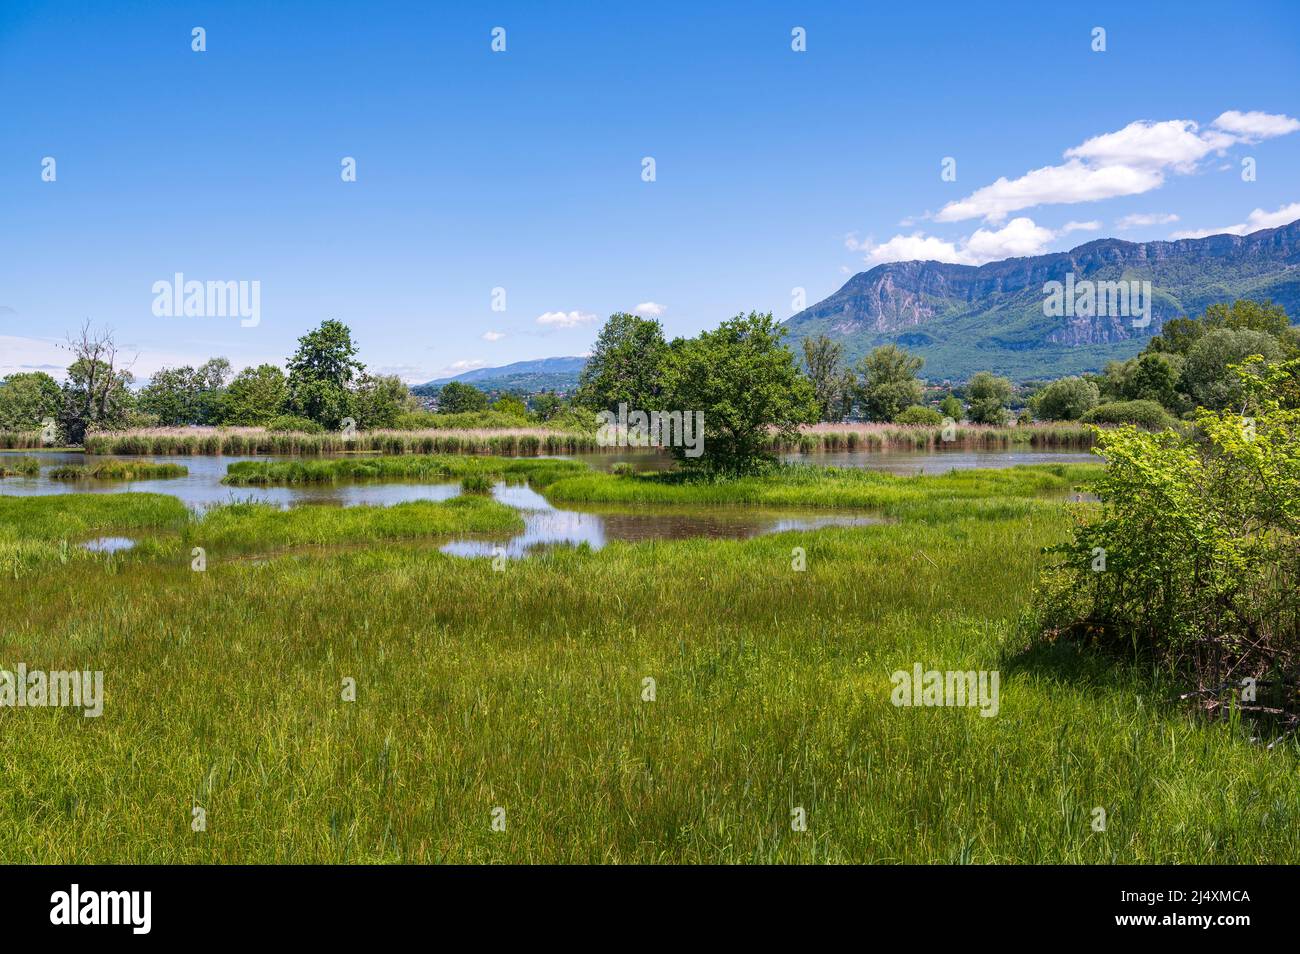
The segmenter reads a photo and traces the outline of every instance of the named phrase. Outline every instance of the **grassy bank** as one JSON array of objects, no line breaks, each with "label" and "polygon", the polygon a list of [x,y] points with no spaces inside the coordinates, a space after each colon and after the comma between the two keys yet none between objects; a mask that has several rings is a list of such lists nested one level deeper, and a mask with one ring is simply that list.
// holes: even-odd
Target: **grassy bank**
[{"label": "grassy bank", "polygon": [[63,465],[52,467],[47,471],[47,476],[52,479],[67,480],[83,480],[87,479],[132,481],[139,480],[176,478],[188,476],[188,467],[171,463],[155,463],[140,461],[123,461],[113,460],[83,465]]},{"label": "grassy bank", "polygon": [[522,481],[533,480],[544,483],[587,472],[587,466],[573,461],[516,459],[492,457],[437,456],[414,455],[408,456],[336,459],[315,461],[294,460],[267,462],[243,461],[229,465],[223,482],[230,485],[314,484],[353,480],[397,479],[430,481],[449,480],[473,475]]},{"label": "grassy bank", "polygon": [[[48,570],[71,563],[99,562],[112,575],[120,566],[159,562],[174,566],[188,566],[193,547],[202,547],[212,558],[276,551],[294,547],[327,547],[477,534],[507,535],[519,532],[524,524],[516,511],[485,496],[467,496],[444,501],[413,501],[390,506],[329,507],[308,505],[285,510],[270,504],[247,502],[211,507],[200,515],[187,510],[176,498],[159,494],[130,493],[126,494],[68,494],[27,497],[0,497],[0,578],[16,580],[36,569]],[[113,554],[91,553],[80,545],[88,540],[107,535],[131,537],[136,547]]]},{"label": "grassy bank", "polygon": [[546,496],[557,503],[677,506],[732,505],[877,509],[892,515],[949,514],[970,507],[1010,507],[1023,510],[1042,497],[1067,494],[1099,467],[1095,464],[1072,465],[1034,465],[995,470],[963,470],[941,475],[905,477],[857,468],[822,468],[787,464],[768,475],[711,482],[687,479],[676,473],[614,475],[591,472],[557,479],[546,486]]},{"label": "grassy bank", "polygon": [[[921,495],[897,523],[725,541],[694,540],[559,551],[494,570],[490,560],[461,560],[400,540],[251,561],[211,559],[203,574],[168,556],[101,558],[76,567],[54,564],[7,587],[7,612],[0,617],[0,667],[103,669],[106,701],[99,719],[55,709],[0,709],[0,861],[87,862],[852,862],[1300,862],[1300,776],[1294,742],[1270,752],[1247,741],[1248,727],[1196,722],[1165,703],[1173,690],[1138,670],[1054,646],[1028,652],[1018,624],[1046,547],[1065,533],[1065,506],[1042,497],[1071,482],[1068,469],[883,480]],[[971,709],[894,707],[890,673],[923,667],[1001,671],[1000,713],[990,719]],[[87,496],[80,518],[105,531],[152,514],[159,535],[190,543],[190,526],[150,495]],[[56,534],[69,505],[23,500],[22,532]],[[262,516],[225,508],[208,529],[248,519],[231,540],[263,540]],[[350,519],[338,508],[304,508],[325,524]],[[840,502],[858,507],[862,488],[842,482]],[[791,830],[791,809],[807,810],[807,832]],[[194,805],[206,809],[207,831],[191,830]],[[1106,831],[1091,828],[1095,807],[1107,810]],[[492,831],[492,811],[505,809],[506,831]],[[805,548],[806,570],[792,569],[793,548]],[[342,698],[347,679],[355,680],[355,702]]]}]

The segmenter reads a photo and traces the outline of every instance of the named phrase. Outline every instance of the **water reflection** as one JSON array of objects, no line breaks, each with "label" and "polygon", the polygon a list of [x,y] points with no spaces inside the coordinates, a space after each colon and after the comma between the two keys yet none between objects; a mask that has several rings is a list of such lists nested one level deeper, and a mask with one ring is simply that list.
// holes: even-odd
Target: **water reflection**
[{"label": "water reflection", "polygon": [[135,546],[135,541],[131,538],[116,536],[106,536],[87,541],[82,544],[84,549],[96,552],[113,553],[130,549]]},{"label": "water reflection", "polygon": [[789,511],[766,511],[734,507],[634,509],[596,508],[580,511],[559,509],[529,487],[498,484],[493,489],[494,498],[519,510],[526,524],[523,532],[508,541],[458,540],[442,546],[442,552],[463,557],[485,557],[499,554],[509,558],[521,558],[544,546],[585,544],[596,550],[613,540],[633,542],[683,539],[699,537],[741,539],[765,534],[837,526],[861,526],[880,522],[878,518],[861,515],[796,514]]}]

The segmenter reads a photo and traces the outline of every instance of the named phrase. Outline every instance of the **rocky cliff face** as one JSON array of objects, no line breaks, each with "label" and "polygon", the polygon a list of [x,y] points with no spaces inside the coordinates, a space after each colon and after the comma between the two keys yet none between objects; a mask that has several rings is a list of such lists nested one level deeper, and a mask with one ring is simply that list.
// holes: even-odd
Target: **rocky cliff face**
[{"label": "rocky cliff face", "polygon": [[[836,293],[787,320],[792,339],[823,333],[845,340],[849,353],[858,354],[890,339],[921,350],[946,345],[993,356],[1000,349],[1019,353],[1129,344],[1135,349],[1171,318],[1197,314],[1209,303],[1241,297],[1272,298],[1300,319],[1300,222],[1243,236],[1217,235],[1201,239],[1134,243],[1111,239],[1093,241],[1067,252],[969,266],[917,261],[884,264],[854,276]],[[1136,327],[1128,318],[1112,315],[1044,315],[1044,284],[1065,281],[1069,275],[1073,282],[1132,281],[1152,283],[1151,323]]]}]

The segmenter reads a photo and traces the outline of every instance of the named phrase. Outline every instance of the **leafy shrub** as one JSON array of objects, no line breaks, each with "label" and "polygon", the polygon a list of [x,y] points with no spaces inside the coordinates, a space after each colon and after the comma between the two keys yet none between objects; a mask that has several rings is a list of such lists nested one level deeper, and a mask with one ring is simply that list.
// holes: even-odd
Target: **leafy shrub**
[{"label": "leafy shrub", "polygon": [[[1062,561],[1046,574],[1039,591],[1042,630],[1050,636],[1072,634],[1153,657],[1171,670],[1195,676],[1202,689],[1271,672],[1294,676],[1300,664],[1300,412],[1278,400],[1286,373],[1274,369],[1257,378],[1242,374],[1244,392],[1251,395],[1252,418],[1227,411],[1199,411],[1195,433],[1147,432],[1129,425],[1098,433],[1099,446],[1108,466],[1092,487],[1102,505],[1080,514],[1071,541],[1055,549]],[[1300,362],[1292,361],[1290,374],[1300,369]]]},{"label": "leafy shrub", "polygon": [[1175,422],[1173,417],[1158,403],[1150,400],[1137,400],[1105,403],[1097,406],[1082,416],[1083,423],[1096,424],[1121,425],[1127,424],[1155,430],[1171,427]]},{"label": "leafy shrub", "polygon": [[271,419],[265,426],[268,431],[277,432],[293,432],[313,434],[323,433],[325,429],[320,423],[307,418],[290,415],[281,415]]},{"label": "leafy shrub", "polygon": [[907,425],[923,425],[936,426],[943,423],[943,415],[935,409],[920,405],[911,405],[895,416],[893,423]]},{"label": "leafy shrub", "polygon": [[1039,418],[1047,420],[1077,420],[1097,406],[1099,401],[1099,388],[1092,382],[1076,376],[1059,379],[1046,384],[1032,399],[1031,406]]}]

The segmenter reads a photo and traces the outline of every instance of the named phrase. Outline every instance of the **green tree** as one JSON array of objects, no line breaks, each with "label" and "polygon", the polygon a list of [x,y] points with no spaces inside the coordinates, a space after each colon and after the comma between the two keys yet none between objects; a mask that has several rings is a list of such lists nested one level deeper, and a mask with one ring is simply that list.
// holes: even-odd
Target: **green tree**
[{"label": "green tree", "polygon": [[542,421],[550,421],[564,410],[564,401],[553,392],[542,392],[532,396],[531,400],[533,413]]},{"label": "green tree", "polygon": [[1231,366],[1241,364],[1249,355],[1260,355],[1269,363],[1275,362],[1281,355],[1281,349],[1275,337],[1263,331],[1242,328],[1216,327],[1205,332],[1189,351],[1182,371],[1182,386],[1195,405],[1211,410],[1220,410],[1241,405],[1244,394],[1240,377],[1231,370]]},{"label": "green tree", "polygon": [[994,376],[991,372],[981,371],[972,376],[967,385],[968,407],[968,418],[973,423],[1001,425],[1006,423],[1008,417],[1006,409],[1010,401],[1012,393],[1012,384],[1007,378]]},{"label": "green tree", "polygon": [[817,398],[806,376],[800,372],[793,354],[781,341],[785,331],[770,315],[752,312],[723,322],[716,330],[703,332],[695,338],[673,341],[665,367],[663,407],[686,414],[702,411],[704,436],[702,456],[693,459],[685,456],[683,447],[672,448],[680,462],[719,472],[749,473],[761,468],[770,458],[769,443],[772,433],[791,440],[801,424],[816,422],[818,414]]},{"label": "green tree", "polygon": [[858,401],[863,412],[871,421],[890,422],[906,407],[921,403],[923,396],[922,386],[916,375],[924,363],[924,358],[912,355],[892,343],[877,348],[859,362],[858,368],[861,378],[858,388]]},{"label": "green tree", "polygon": [[364,365],[355,358],[357,351],[348,326],[336,320],[325,320],[319,327],[300,338],[298,349],[288,362],[289,407],[294,413],[316,421],[328,428],[336,428],[352,411],[351,387],[355,379],[365,371]]},{"label": "green tree", "polygon": [[960,400],[954,395],[950,393],[940,402],[940,412],[943,417],[950,419],[955,422],[960,422],[964,415],[964,409]]},{"label": "green tree", "polygon": [[581,373],[574,400],[590,409],[617,411],[619,403],[626,403],[630,410],[650,411],[659,408],[667,350],[660,322],[625,313],[617,313],[610,316],[601,329],[591,353]]},{"label": "green tree", "polygon": [[166,426],[217,423],[220,419],[220,405],[224,395],[224,383],[231,366],[225,358],[214,358],[197,368],[186,366],[172,369],[164,368],[155,373],[137,397],[139,410],[156,418],[159,424]]},{"label": "green tree", "polygon": [[1146,400],[1155,401],[1171,411],[1180,411],[1183,404],[1178,388],[1185,359],[1178,353],[1151,352],[1140,355],[1129,381],[1127,398],[1133,400]]},{"label": "green tree", "polygon": [[19,372],[11,375],[0,383],[0,430],[19,431],[30,431],[40,428],[45,420],[57,418],[60,406],[60,388],[54,378],[43,372]]},{"label": "green tree", "polygon": [[526,419],[528,414],[526,403],[516,395],[506,394],[499,397],[491,406],[491,410],[522,419]]},{"label": "green tree", "polygon": [[1091,382],[1079,377],[1066,377],[1049,383],[1038,392],[1031,401],[1031,407],[1037,417],[1048,420],[1077,420],[1099,403],[1099,392],[1097,386]]},{"label": "green tree", "polygon": [[812,385],[819,407],[819,420],[824,421],[839,421],[847,414],[852,401],[852,374],[842,365],[843,345],[823,335],[803,339],[802,345],[805,371]]},{"label": "green tree", "polygon": [[279,367],[265,362],[255,368],[245,368],[229,383],[221,408],[221,419],[223,423],[244,426],[262,426],[283,413],[288,399],[287,379]]},{"label": "green tree", "polygon": [[487,410],[488,399],[483,391],[466,383],[458,381],[450,381],[441,388],[438,395],[438,409],[440,413],[460,413]]},{"label": "green tree", "polygon": [[394,427],[400,415],[414,410],[417,406],[406,384],[397,375],[377,375],[363,374],[358,381],[353,400],[353,411],[358,427],[369,429]]}]

